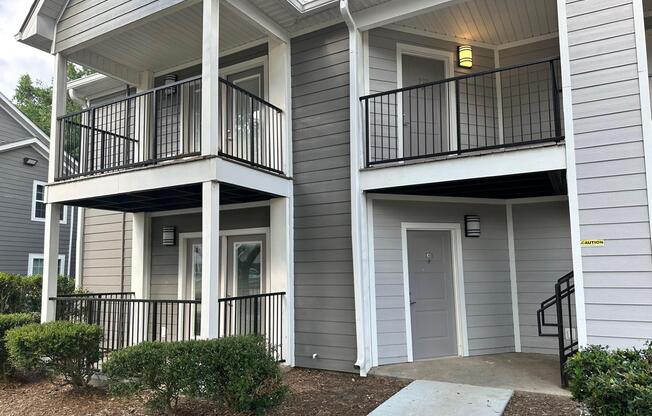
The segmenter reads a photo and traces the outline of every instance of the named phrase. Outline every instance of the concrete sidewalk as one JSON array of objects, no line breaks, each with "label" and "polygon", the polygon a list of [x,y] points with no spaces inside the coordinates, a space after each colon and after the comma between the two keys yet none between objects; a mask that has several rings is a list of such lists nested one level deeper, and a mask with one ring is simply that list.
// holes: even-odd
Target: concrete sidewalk
[{"label": "concrete sidewalk", "polygon": [[424,380],[416,380],[391,397],[372,412],[369,416],[400,416],[404,415],[417,416],[430,416],[434,415],[443,416],[493,416],[502,414],[512,395],[512,390],[492,388]]}]

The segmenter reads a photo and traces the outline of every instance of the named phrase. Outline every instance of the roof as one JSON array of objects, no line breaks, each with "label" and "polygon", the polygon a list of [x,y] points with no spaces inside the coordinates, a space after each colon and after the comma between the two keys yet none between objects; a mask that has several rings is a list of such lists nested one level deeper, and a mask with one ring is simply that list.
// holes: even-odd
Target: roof
[{"label": "roof", "polygon": [[0,93],[0,107],[28,132],[35,139],[42,143],[45,148],[49,147],[49,137],[10,101],[4,94]]}]

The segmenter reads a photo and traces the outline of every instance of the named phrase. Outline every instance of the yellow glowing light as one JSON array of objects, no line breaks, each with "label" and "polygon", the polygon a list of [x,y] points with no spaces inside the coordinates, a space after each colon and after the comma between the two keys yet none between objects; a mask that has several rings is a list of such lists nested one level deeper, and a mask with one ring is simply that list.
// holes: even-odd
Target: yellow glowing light
[{"label": "yellow glowing light", "polygon": [[458,65],[463,68],[471,68],[473,65],[473,53],[471,45],[460,45],[458,48]]}]

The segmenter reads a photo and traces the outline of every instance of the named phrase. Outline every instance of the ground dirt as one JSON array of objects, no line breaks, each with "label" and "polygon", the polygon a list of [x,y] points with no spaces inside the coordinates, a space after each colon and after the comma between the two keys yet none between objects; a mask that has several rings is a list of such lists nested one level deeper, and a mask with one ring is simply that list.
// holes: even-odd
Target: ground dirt
[{"label": "ground dirt", "polygon": [[[352,416],[365,415],[409,383],[405,380],[375,376],[363,378],[350,374],[304,369],[292,369],[285,373],[284,380],[291,390],[291,395],[280,405],[269,412],[269,416],[310,416],[343,415]],[[108,395],[102,388],[90,388],[78,392],[68,387],[61,387],[44,380],[7,381],[0,383],[0,415],[9,416],[38,416],[133,415],[139,416],[148,414],[141,400],[134,398],[116,398]],[[565,397],[530,393],[516,392],[506,409],[505,416],[515,416],[580,415],[577,405],[569,398]],[[181,401],[177,414],[185,416],[208,415],[237,416],[236,414],[220,408],[209,402]]]}]

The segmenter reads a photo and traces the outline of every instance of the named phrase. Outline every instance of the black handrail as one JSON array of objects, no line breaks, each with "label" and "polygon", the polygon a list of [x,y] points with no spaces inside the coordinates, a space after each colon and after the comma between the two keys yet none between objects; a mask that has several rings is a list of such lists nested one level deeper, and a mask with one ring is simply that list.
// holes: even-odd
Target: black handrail
[{"label": "black handrail", "polygon": [[383,164],[409,161],[417,159],[452,155],[485,150],[560,141],[564,140],[561,112],[561,89],[558,82],[559,58],[553,58],[472,73],[421,84],[371,94],[360,97],[364,115],[365,167]]},{"label": "black handrail", "polygon": [[[566,387],[568,383],[565,367],[568,358],[578,351],[579,344],[576,333],[576,327],[574,324],[573,304],[575,289],[573,282],[574,274],[572,271],[557,280],[554,288],[555,294],[541,302],[540,307],[537,311],[537,324],[539,336],[550,337],[556,337],[558,340],[558,351],[560,363],[561,381],[562,387]],[[556,322],[553,323],[546,320],[546,311],[554,307],[555,310]],[[555,332],[547,332],[543,330],[547,327],[555,328]]]}]

